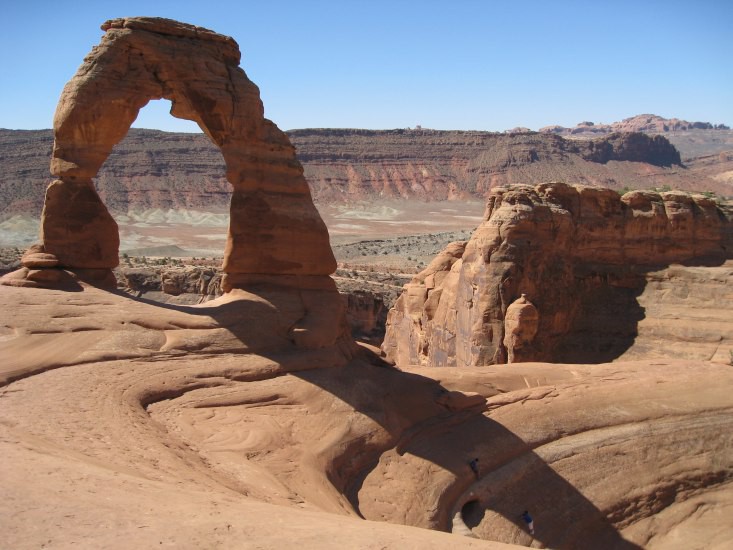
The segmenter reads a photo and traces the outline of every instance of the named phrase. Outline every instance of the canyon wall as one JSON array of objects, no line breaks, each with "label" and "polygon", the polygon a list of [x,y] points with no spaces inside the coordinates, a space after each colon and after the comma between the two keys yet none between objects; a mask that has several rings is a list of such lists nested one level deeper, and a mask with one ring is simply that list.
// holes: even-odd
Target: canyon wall
[{"label": "canyon wall", "polygon": [[[733,325],[720,310],[731,300],[727,288],[732,273],[725,260],[733,258],[732,215],[708,197],[676,192],[659,193],[635,191],[620,196],[613,190],[558,183],[495,189],[489,198],[484,220],[468,242],[453,243],[409,283],[389,314],[383,349],[389,359],[401,365],[445,366],[470,366],[506,363],[511,350],[514,361],[597,362],[614,360],[636,344],[640,324],[647,316],[638,298],[645,292],[651,272],[656,272],[657,285],[671,278],[662,271],[672,264],[719,266],[720,272],[708,278],[708,307],[719,310],[723,324],[688,328],[690,339],[711,339],[704,352],[723,357],[722,340],[733,339]],[[522,314],[506,315],[511,305],[522,297],[538,311],[537,326],[508,324],[508,316],[521,323]],[[656,299],[675,299],[668,283],[666,292],[659,292]]]},{"label": "canyon wall", "polygon": [[[647,188],[667,186],[680,189],[714,191],[721,195],[733,195],[732,183],[714,179],[715,170],[702,173],[679,166],[679,155],[665,138],[640,134],[618,134],[594,140],[572,140],[549,134],[529,133],[505,134],[482,132],[418,130],[354,130],[320,129],[287,132],[316,202],[327,203],[361,200],[416,198],[422,200],[486,198],[491,186],[559,180],[616,188]],[[113,149],[94,181],[101,199],[113,214],[152,209],[227,211],[231,193],[221,152],[204,134],[164,133],[156,130],[133,129]],[[47,163],[54,139],[50,130],[24,131],[0,130],[0,221],[16,214],[40,215],[45,188],[50,179]]]},{"label": "canyon wall", "polygon": [[422,200],[445,200],[469,198],[485,198],[492,187],[504,184],[561,180],[608,186],[647,186],[660,176],[680,179],[678,186],[700,184],[683,181],[686,177],[677,151],[665,138],[640,134],[617,134],[587,141],[569,140],[553,135],[528,132],[503,134],[494,133],[422,130],[400,130],[380,131],[346,130],[296,130],[289,133],[304,164],[305,173],[317,201],[336,202],[346,199],[397,198],[418,198]]}]

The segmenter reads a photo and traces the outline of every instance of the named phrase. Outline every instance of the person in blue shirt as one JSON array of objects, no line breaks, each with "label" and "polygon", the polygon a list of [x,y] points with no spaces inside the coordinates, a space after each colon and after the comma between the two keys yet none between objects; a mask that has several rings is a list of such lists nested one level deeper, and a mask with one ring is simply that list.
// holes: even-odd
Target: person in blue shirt
[{"label": "person in blue shirt", "polygon": [[475,458],[469,462],[469,466],[475,475],[478,480],[479,477],[479,470],[478,465],[479,459]]},{"label": "person in blue shirt", "polygon": [[526,509],[521,515],[522,519],[524,520],[527,525],[529,533],[534,536],[534,526],[533,519],[529,514],[529,513]]}]

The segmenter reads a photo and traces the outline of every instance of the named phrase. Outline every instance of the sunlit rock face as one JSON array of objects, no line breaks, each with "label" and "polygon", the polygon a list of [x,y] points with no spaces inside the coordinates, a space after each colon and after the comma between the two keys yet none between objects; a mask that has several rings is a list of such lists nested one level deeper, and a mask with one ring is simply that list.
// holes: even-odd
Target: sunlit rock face
[{"label": "sunlit rock face", "polygon": [[152,100],[164,98],[172,101],[171,115],[195,121],[220,149],[226,164],[226,178],[232,186],[231,219],[224,260],[224,290],[244,286],[250,281],[244,275],[326,276],[335,270],[335,261],[329,246],[327,230],[315,208],[301,166],[287,137],[270,121],[265,119],[258,89],[239,66],[240,52],[234,39],[194,26],[160,18],[127,18],[108,21],[102,25],[105,34],[63,90],[54,119],[54,143],[50,172],[57,178],[48,188],[42,219],[41,235],[43,251],[56,257],[61,267],[75,268],[110,269],[118,264],[118,228],[97,194],[92,181],[116,143],[124,137],[142,107]]},{"label": "sunlit rock face", "polygon": [[57,179],[48,186],[41,222],[41,242],[24,256],[23,268],[2,278],[3,285],[66,288],[81,280],[100,286],[113,287],[117,284],[111,271],[118,263],[119,235],[117,225],[98,195],[93,181],[114,146],[125,136],[141,108],[151,100],[165,98],[172,102],[171,115],[195,121],[220,149],[226,164],[226,178],[233,187],[230,222],[223,264],[222,290],[281,288],[304,309],[298,321],[288,328],[289,337],[300,347],[316,349],[332,346],[345,332],[344,308],[331,275],[336,267],[325,224],[315,208],[301,166],[286,135],[264,116],[259,91],[239,66],[240,50],[233,39],[196,26],[165,19],[141,17],[110,20],[101,25],[105,34],[63,90],[55,115],[51,172]]},{"label": "sunlit rock face", "polygon": [[[686,327],[684,317],[678,317],[680,328],[696,335],[667,332],[675,340],[706,341],[709,345],[695,348],[699,358],[712,358],[721,340],[733,339],[733,326],[725,318],[725,288],[731,272],[723,263],[732,256],[731,214],[708,197],[680,192],[661,193],[636,191],[620,196],[614,190],[554,183],[495,189],[489,197],[484,221],[467,243],[454,243],[411,281],[389,315],[387,332],[383,348],[388,358],[402,365],[417,364],[428,366],[474,366],[508,362],[507,315],[509,306],[523,295],[537,308],[536,334],[521,338],[521,361],[599,362],[612,360],[644,342],[639,333],[650,322],[638,298],[647,295],[647,281],[667,277],[651,274],[674,264],[717,266],[721,273],[687,271],[688,283],[691,276],[706,284],[690,286],[691,295],[677,299],[677,306],[688,306],[695,300],[720,314],[721,322],[711,326]],[[660,301],[669,304],[675,301],[675,293],[658,294],[644,301],[646,308]],[[661,318],[671,316],[663,312],[655,311]]]}]

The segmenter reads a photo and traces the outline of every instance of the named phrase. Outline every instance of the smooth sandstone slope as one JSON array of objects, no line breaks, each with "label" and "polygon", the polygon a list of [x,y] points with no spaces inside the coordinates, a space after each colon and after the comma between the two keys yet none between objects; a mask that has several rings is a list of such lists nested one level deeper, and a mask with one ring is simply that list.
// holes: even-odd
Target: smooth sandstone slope
[{"label": "smooth sandstone slope", "polygon": [[[328,481],[340,451],[351,442],[343,417],[362,417],[329,394],[313,399],[307,387],[287,396],[298,371],[329,372],[344,365],[343,354],[333,348],[305,351],[288,340],[287,329],[301,304],[296,295],[289,302],[279,293],[255,295],[237,291],[207,307],[177,308],[136,301],[123,294],[86,287],[78,292],[5,287],[0,290],[4,387],[0,390],[3,457],[2,546],[17,548],[64,547],[74,544],[107,548],[167,546],[186,548],[237,547],[281,548],[297,540],[304,548],[385,547],[431,548],[446,545],[445,535],[367,523],[320,512],[324,510],[354,517],[345,498]],[[288,430],[290,418],[298,418],[313,433]],[[326,425],[305,416],[321,408]],[[293,445],[292,438],[304,438],[304,449]],[[466,547],[479,547],[468,539],[456,543]],[[257,421],[245,421],[253,412]]]},{"label": "smooth sandstone slope", "polygon": [[[704,546],[733,537],[727,522],[709,523],[731,505],[733,372],[729,366],[693,361],[646,361],[595,366],[527,364],[477,369],[418,369],[406,373],[386,366],[365,350],[348,363],[334,349],[304,350],[288,340],[286,329],[298,298],[236,292],[224,302],[195,307],[162,306],[84,285],[80,292],[8,287],[0,288],[1,352],[6,381],[0,390],[4,493],[2,516],[2,544],[16,548],[65,547],[75,543],[109,548],[162,545],[190,548],[281,547],[297,541],[302,547],[364,548],[499,547],[471,538],[434,532],[454,530],[493,541],[539,547],[663,548],[668,534]],[[517,515],[530,508],[538,526],[535,540],[529,537]],[[467,461],[479,456],[481,479],[474,478]],[[390,523],[433,529],[416,531]],[[693,506],[705,517],[688,516]]]}]

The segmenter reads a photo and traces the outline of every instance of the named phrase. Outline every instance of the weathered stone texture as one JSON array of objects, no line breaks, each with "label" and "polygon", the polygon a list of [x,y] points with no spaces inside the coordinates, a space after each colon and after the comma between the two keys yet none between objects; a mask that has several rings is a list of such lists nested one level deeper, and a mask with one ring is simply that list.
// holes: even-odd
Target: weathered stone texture
[{"label": "weathered stone texture", "polygon": [[522,362],[523,356],[533,357],[537,352],[530,347],[537,332],[539,320],[539,313],[534,305],[528,301],[524,293],[520,298],[513,302],[507,309],[505,319],[505,331],[503,343],[508,352],[508,363]]},{"label": "weathered stone texture", "polygon": [[[140,110],[148,101],[164,98],[172,101],[171,115],[194,121],[220,149],[226,164],[226,176],[233,189],[230,223],[223,265],[222,289],[276,289],[297,297],[304,311],[302,317],[288,327],[292,341],[302,348],[331,347],[344,333],[345,321],[342,302],[330,275],[336,267],[326,228],[313,203],[303,170],[286,135],[265,117],[258,89],[239,66],[240,52],[235,40],[199,27],[160,18],[123,18],[105,22],[101,27],[106,33],[62,91],[54,119],[54,142],[50,172],[58,179],[48,186],[41,222],[41,241],[24,259],[24,268],[4,278],[2,283],[17,286],[57,286],[73,284],[75,278],[103,286],[116,286],[111,269],[118,265],[119,241],[118,227],[97,193],[93,181],[112,149],[126,134]],[[175,291],[177,282],[170,279],[167,289]]]},{"label": "weathered stone texture", "polygon": [[114,146],[124,137],[140,110],[150,100],[165,98],[172,102],[171,115],[195,121],[221,150],[227,166],[227,179],[234,188],[224,270],[229,273],[327,275],[335,271],[335,262],[329,246],[327,231],[312,202],[302,168],[287,137],[265,116],[258,89],[239,66],[240,52],[234,40],[205,29],[161,18],[127,18],[108,21],[101,28],[106,31],[99,45],[94,48],[62,93],[54,119],[54,143],[50,172],[59,179],[49,187],[41,223],[44,251],[55,256],[64,268],[110,268],[117,265],[118,244],[117,227],[97,195],[92,181]]},{"label": "weathered stone texture", "polygon": [[514,326],[507,327],[509,305],[524,294],[539,312],[535,336],[519,336],[521,360],[602,362],[616,358],[633,344],[644,311],[636,298],[645,290],[646,273],[674,264],[720,265],[733,255],[730,216],[710,198],[678,192],[660,193],[636,191],[620,196],[613,190],[548,182],[534,187],[495,188],[488,200],[485,219],[467,243],[455,243],[412,280],[390,312],[383,348],[388,358],[402,365],[467,366],[506,363]]}]

